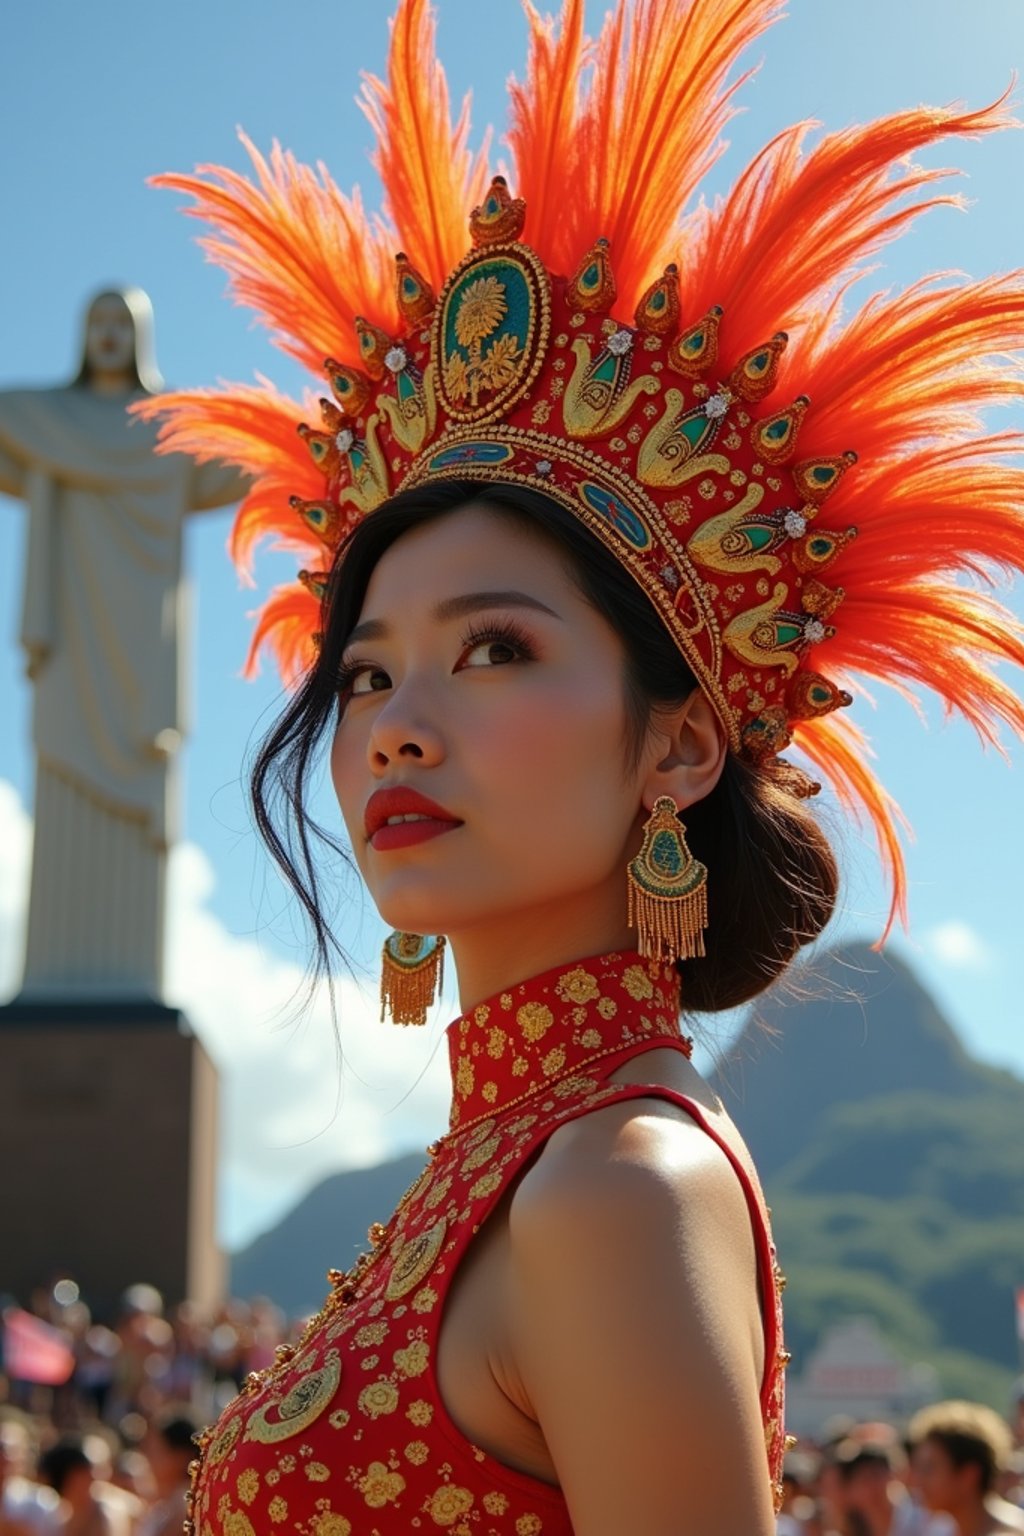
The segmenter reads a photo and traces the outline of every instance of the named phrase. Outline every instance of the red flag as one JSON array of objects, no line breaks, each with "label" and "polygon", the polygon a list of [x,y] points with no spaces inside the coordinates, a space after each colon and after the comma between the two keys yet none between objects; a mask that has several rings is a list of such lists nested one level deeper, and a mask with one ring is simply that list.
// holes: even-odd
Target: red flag
[{"label": "red flag", "polygon": [[3,1359],[5,1372],[12,1379],[41,1385],[60,1386],[69,1379],[74,1368],[74,1356],[59,1330],[20,1308],[10,1307],[3,1312]]}]

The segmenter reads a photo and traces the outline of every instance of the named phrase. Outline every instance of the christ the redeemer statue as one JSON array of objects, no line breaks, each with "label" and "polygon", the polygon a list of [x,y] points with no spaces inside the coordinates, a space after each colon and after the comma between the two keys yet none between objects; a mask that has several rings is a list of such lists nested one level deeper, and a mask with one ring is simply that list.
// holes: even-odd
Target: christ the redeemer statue
[{"label": "christ the redeemer statue", "polygon": [[155,428],[128,417],[126,406],[161,386],[153,361],[151,305],[139,290],[101,293],[88,307],[81,371],[68,387],[0,391],[0,491],[27,501],[29,518],[21,639],[33,692],[32,732],[36,766],[35,825],[23,999],[161,1001],[167,851],[177,831],[177,753],[184,735],[183,648],[186,635],[182,565],[183,528],[186,515],[237,501],[248,489],[244,476],[219,464],[196,465],[185,456],[155,456]]}]

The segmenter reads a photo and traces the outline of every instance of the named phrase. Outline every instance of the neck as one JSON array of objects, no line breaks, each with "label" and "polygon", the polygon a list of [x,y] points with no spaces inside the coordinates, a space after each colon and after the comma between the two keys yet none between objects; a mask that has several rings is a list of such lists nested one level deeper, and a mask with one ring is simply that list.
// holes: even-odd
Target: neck
[{"label": "neck", "polygon": [[637,940],[627,925],[624,881],[610,889],[598,891],[587,904],[568,907],[557,902],[448,934],[449,941],[458,976],[460,1007],[464,1012],[503,989],[583,956],[632,949]]},{"label": "neck", "polygon": [[947,1512],[955,1522],[959,1536],[987,1536],[992,1530],[997,1529],[983,1502],[972,1501],[956,1508],[951,1508]]},{"label": "neck", "polygon": [[642,958],[635,950],[623,949],[598,955],[578,953],[529,978],[501,984],[499,991],[480,999],[447,1029],[453,1092],[450,1129],[464,1128],[527,1101],[535,1094],[559,1090],[554,1086],[567,1077],[579,1082],[579,1074],[599,1061],[669,1043],[689,1055],[690,1045],[679,1032],[680,980],[672,963]]},{"label": "neck", "polygon": [[132,393],[136,387],[133,377],[122,372],[110,372],[102,370],[91,370],[88,380],[88,388],[95,394],[105,397],[113,397],[126,395]]}]

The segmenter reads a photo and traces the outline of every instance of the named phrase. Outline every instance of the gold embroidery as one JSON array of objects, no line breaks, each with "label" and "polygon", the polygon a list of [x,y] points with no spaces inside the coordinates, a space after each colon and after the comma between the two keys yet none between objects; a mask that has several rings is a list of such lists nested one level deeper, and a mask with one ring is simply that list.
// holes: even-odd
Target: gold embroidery
[{"label": "gold embroidery", "polygon": [[428,1230],[403,1245],[397,1253],[387,1287],[386,1296],[388,1300],[397,1300],[420,1283],[433,1267],[443,1244],[447,1228],[447,1221],[442,1217]]},{"label": "gold embroidery", "polygon": [[554,1017],[549,1007],[539,1002],[529,1002],[522,1005],[517,1011],[516,1018],[525,1039],[531,1042],[540,1040],[554,1022]]},{"label": "gold embroidery", "polygon": [[[341,1364],[336,1350],[331,1350],[324,1365],[320,1369],[307,1373],[294,1385],[280,1402],[272,1402],[255,1411],[245,1427],[245,1440],[268,1444],[290,1437],[301,1432],[319,1416],[335,1394],[341,1377]],[[276,1418],[268,1417],[276,1412]]]},{"label": "gold embroidery", "polygon": [[430,1502],[428,1511],[435,1524],[443,1528],[450,1527],[470,1509],[474,1501],[474,1496],[468,1489],[446,1485],[437,1489]]},{"label": "gold embroidery", "polygon": [[358,1407],[366,1416],[374,1420],[381,1416],[393,1413],[398,1406],[399,1400],[398,1390],[394,1383],[387,1380],[379,1380],[364,1388],[358,1399]]},{"label": "gold embroidery", "polygon": [[360,1481],[359,1488],[367,1505],[373,1508],[381,1508],[398,1497],[405,1488],[405,1480],[399,1473],[389,1471],[386,1465],[378,1460],[370,1463],[364,1476]]}]

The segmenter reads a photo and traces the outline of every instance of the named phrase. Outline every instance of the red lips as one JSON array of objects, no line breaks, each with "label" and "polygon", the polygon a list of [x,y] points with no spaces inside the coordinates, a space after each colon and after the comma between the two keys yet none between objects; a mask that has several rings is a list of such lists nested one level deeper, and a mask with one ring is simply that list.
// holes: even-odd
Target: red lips
[{"label": "red lips", "polygon": [[[365,809],[364,826],[367,838],[376,851],[380,851],[414,844],[461,826],[462,822],[437,803],[407,787],[395,787],[376,791],[370,798]],[[389,823],[392,818],[409,816],[418,819]]]}]

